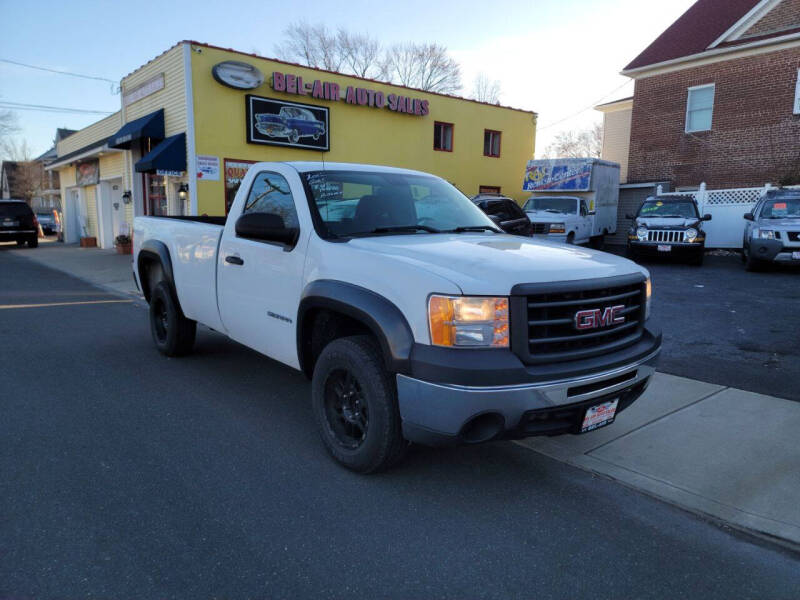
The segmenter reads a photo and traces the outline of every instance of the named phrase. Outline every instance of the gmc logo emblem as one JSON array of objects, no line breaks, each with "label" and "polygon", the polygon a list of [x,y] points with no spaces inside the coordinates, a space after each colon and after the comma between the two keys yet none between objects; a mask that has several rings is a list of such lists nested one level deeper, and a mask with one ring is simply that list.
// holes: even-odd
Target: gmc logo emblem
[{"label": "gmc logo emblem", "polygon": [[574,319],[576,329],[581,330],[589,330],[621,324],[625,322],[625,317],[619,313],[626,308],[623,304],[603,309],[584,310],[576,313]]}]

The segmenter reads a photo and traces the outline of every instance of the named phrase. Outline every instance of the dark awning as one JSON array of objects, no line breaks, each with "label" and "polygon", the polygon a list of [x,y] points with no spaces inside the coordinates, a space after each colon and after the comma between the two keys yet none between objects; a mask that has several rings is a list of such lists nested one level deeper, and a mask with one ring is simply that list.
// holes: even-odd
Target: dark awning
[{"label": "dark awning", "polygon": [[159,172],[164,171],[164,174],[182,174],[186,169],[186,152],[185,133],[181,133],[165,139],[161,142],[139,161],[135,165],[136,172]]},{"label": "dark awning", "polygon": [[115,134],[108,139],[108,146],[111,148],[120,148],[129,149],[132,143],[136,140],[144,138],[164,139],[164,109],[159,110],[137,119],[126,124]]}]

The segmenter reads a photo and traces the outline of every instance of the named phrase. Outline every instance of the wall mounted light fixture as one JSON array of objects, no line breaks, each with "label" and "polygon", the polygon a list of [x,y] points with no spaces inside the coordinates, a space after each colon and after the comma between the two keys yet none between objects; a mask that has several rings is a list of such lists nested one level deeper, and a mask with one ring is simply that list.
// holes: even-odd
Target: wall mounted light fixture
[{"label": "wall mounted light fixture", "polygon": [[122,197],[123,203],[127,205],[127,204],[131,204],[132,200],[132,194],[130,190],[126,190],[128,191],[123,192]]},{"label": "wall mounted light fixture", "polygon": [[181,200],[186,200],[188,196],[189,188],[187,183],[181,183],[178,191],[178,195]]}]

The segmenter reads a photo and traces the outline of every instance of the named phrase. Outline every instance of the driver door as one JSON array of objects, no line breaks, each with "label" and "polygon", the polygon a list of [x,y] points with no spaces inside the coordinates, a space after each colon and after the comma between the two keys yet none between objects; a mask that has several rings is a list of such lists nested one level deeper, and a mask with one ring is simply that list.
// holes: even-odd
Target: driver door
[{"label": "driver door", "polygon": [[237,235],[234,219],[229,219],[220,245],[218,261],[218,299],[221,319],[231,338],[276,360],[295,367],[299,366],[296,348],[296,317],[302,283],[306,248],[310,235],[309,228],[300,228],[295,198],[304,198],[304,193],[298,178],[275,170],[256,173],[240,212],[235,202],[232,213],[238,216],[253,212],[267,213],[279,216],[287,227],[299,227],[300,233],[293,248],[279,243],[242,238]]}]

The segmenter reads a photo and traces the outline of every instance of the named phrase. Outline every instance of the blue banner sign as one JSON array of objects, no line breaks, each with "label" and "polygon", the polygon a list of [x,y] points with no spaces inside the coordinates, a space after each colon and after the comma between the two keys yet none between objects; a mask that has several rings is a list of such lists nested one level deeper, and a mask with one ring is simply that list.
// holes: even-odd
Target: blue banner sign
[{"label": "blue banner sign", "polygon": [[528,161],[522,190],[528,192],[543,191],[590,191],[593,159],[554,159],[534,160]]}]

